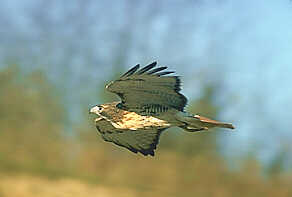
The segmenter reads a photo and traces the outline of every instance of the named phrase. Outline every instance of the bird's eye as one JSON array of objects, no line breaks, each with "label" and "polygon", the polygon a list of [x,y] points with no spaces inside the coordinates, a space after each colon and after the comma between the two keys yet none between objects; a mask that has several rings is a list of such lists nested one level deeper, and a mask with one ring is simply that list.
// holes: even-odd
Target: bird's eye
[{"label": "bird's eye", "polygon": [[89,113],[97,114],[102,112],[103,111],[103,107],[102,107],[98,105],[95,106],[91,108]]}]

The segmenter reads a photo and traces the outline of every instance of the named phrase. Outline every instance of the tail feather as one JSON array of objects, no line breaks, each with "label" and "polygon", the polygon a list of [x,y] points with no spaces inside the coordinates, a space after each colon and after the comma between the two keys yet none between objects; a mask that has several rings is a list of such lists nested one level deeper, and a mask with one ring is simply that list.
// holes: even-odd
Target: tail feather
[{"label": "tail feather", "polygon": [[214,120],[198,115],[192,115],[185,113],[180,113],[178,117],[179,117],[178,120],[183,123],[183,124],[178,127],[180,127],[187,131],[193,132],[197,131],[201,131],[210,129],[215,127],[222,128],[235,129],[235,128],[231,123],[227,123],[221,122]]},{"label": "tail feather", "polygon": [[219,127],[224,128],[235,129],[235,128],[231,123],[227,123],[221,122],[207,118],[199,115],[196,115],[193,117],[197,119],[204,124],[205,122],[206,126],[208,125],[212,127]]}]

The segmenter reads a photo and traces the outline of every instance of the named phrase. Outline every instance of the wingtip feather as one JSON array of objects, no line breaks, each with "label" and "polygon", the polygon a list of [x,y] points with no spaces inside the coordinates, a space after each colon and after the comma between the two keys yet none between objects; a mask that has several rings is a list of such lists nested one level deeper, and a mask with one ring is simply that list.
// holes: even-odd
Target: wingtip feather
[{"label": "wingtip feather", "polygon": [[164,71],[166,72],[161,72],[154,75],[161,77],[160,76],[171,74],[176,72],[172,71]]},{"label": "wingtip feather", "polygon": [[168,68],[165,66],[163,67],[159,67],[149,71],[147,74],[150,75],[158,72],[164,70]]},{"label": "wingtip feather", "polygon": [[137,75],[142,74],[150,70],[156,66],[157,62],[156,61],[146,66],[141,69],[136,73]]},{"label": "wingtip feather", "polygon": [[126,77],[127,77],[133,74],[140,68],[140,64],[137,64],[137,65],[133,67],[121,76],[121,78]]}]

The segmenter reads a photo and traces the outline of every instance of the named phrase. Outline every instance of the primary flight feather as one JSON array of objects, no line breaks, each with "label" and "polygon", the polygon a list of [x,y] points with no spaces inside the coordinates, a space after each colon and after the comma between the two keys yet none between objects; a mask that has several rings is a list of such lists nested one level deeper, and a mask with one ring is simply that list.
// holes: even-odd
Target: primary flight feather
[{"label": "primary flight feather", "polygon": [[193,132],[206,130],[215,127],[234,129],[233,125],[228,123],[224,123],[206,118],[202,116],[190,114],[184,111],[187,100],[185,96],[180,93],[181,87],[181,82],[178,76],[170,76],[174,71],[165,71],[168,67],[156,67],[157,63],[154,62],[140,69],[139,64],[129,70],[119,78],[106,85],[107,90],[118,95],[122,101],[97,105],[90,109],[90,113],[96,114],[95,124],[97,129],[105,141],[112,142],[129,150],[135,153],[139,152],[145,155],[150,155],[154,156],[154,151],[158,143],[161,132],[168,128],[175,126],[182,128],[187,131]]}]

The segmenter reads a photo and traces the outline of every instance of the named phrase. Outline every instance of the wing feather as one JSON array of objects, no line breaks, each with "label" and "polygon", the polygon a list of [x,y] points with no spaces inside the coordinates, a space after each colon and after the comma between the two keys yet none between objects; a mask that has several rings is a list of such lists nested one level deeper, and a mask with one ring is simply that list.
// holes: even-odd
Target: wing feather
[{"label": "wing feather", "polygon": [[175,72],[171,71],[167,71],[159,72],[166,69],[168,67],[160,67],[153,69],[158,63],[154,62],[139,70],[138,64],[123,75],[118,79],[109,83],[106,87],[108,91],[115,93],[120,97],[122,101],[120,106],[121,108],[129,111],[133,111],[141,114],[146,113],[147,115],[146,109],[152,106],[160,106],[164,109],[174,108],[180,111],[183,111],[187,101],[186,97],[179,92],[181,84],[180,80],[178,76],[169,76],[167,75]]},{"label": "wing feather", "polygon": [[154,67],[156,66],[157,62],[154,62],[150,64],[139,70],[136,74],[139,75],[144,73],[148,71]]},{"label": "wing feather", "polygon": [[160,77],[161,76],[174,73],[174,71],[168,71],[164,72],[162,72],[155,74]]},{"label": "wing feather", "polygon": [[149,74],[149,75],[163,70],[167,69],[167,67],[159,67],[157,68],[156,68],[148,72],[147,74]]},{"label": "wing feather", "polygon": [[140,66],[138,63],[136,66],[132,68],[124,74],[121,76],[121,78],[130,76],[138,70]]},{"label": "wing feather", "polygon": [[100,119],[102,120],[96,121],[96,127],[99,132],[104,140],[108,142],[111,142],[119,146],[121,146],[135,153],[139,152],[146,156],[150,155],[154,156],[154,150],[156,149],[158,142],[159,144],[159,139],[160,135],[164,129],[157,129],[153,128],[149,129],[131,130],[125,129],[117,129],[108,121],[104,119]]}]

